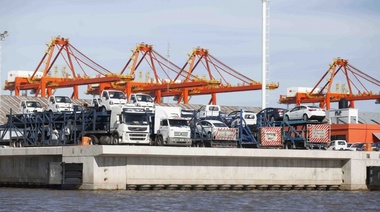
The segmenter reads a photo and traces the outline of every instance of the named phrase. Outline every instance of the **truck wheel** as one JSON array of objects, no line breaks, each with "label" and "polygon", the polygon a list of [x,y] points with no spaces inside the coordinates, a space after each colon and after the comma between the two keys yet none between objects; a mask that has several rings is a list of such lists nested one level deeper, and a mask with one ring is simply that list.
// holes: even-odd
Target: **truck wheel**
[{"label": "truck wheel", "polygon": [[157,145],[159,146],[163,146],[163,137],[161,136],[157,136]]},{"label": "truck wheel", "polygon": [[107,112],[106,108],[104,106],[101,108],[101,112]]},{"label": "truck wheel", "polygon": [[283,118],[284,122],[288,122],[289,120],[289,115],[288,117],[287,115]]},{"label": "truck wheel", "polygon": [[89,145],[95,145],[99,144],[99,141],[97,137],[93,135],[91,135],[90,138],[91,141],[90,141]]},{"label": "truck wheel", "polygon": [[119,138],[117,134],[115,134],[112,136],[112,140],[111,144],[115,145],[119,145]]},{"label": "truck wheel", "polygon": [[155,146],[156,144],[155,145],[155,140],[154,139],[150,139],[150,141],[149,145],[151,146]]},{"label": "truck wheel", "polygon": [[306,121],[308,121],[308,117],[307,114],[304,114],[303,116],[303,120]]},{"label": "truck wheel", "polygon": [[271,116],[270,119],[271,122],[274,122],[275,120],[274,116]]},{"label": "truck wheel", "polygon": [[285,149],[292,149],[292,143],[290,142],[286,142],[284,146]]}]

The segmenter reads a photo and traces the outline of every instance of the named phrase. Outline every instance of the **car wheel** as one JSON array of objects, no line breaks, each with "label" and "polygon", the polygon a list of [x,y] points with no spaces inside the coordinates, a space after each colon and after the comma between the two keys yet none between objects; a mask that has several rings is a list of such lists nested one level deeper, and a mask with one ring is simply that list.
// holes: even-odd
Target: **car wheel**
[{"label": "car wheel", "polygon": [[212,137],[211,132],[208,132],[207,137],[209,139],[213,138]]},{"label": "car wheel", "polygon": [[308,121],[308,117],[307,114],[304,114],[303,116],[303,120],[306,121]]}]

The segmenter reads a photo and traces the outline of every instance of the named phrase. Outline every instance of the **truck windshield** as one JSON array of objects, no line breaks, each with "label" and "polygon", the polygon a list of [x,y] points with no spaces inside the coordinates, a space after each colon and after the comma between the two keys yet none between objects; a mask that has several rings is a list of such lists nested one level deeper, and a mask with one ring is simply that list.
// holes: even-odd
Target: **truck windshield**
[{"label": "truck windshield", "polygon": [[61,103],[71,103],[71,99],[69,97],[63,96],[57,96],[56,98],[56,102]]},{"label": "truck windshield", "polygon": [[148,125],[148,116],[144,113],[139,113],[141,114],[135,113],[125,113],[124,116],[125,124],[130,125]]},{"label": "truck windshield", "polygon": [[109,91],[109,95],[111,99],[126,99],[126,97],[124,93],[123,92],[113,91]]},{"label": "truck windshield", "polygon": [[42,107],[40,103],[41,102],[35,102],[31,101],[31,102],[28,101],[26,105],[28,106],[26,107],[33,107],[38,108]]},{"label": "truck windshield", "polygon": [[169,120],[169,122],[170,126],[179,127],[188,126],[188,124],[187,120],[178,120],[173,119]]},{"label": "truck windshield", "polygon": [[153,102],[153,100],[151,96],[150,95],[146,95],[138,94],[140,95],[136,95],[136,97],[137,101],[142,102]]}]

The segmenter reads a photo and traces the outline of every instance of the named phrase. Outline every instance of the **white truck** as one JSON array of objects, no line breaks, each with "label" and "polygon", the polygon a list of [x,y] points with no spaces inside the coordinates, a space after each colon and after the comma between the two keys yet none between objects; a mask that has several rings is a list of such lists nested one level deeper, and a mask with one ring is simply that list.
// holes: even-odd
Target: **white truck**
[{"label": "white truck", "polygon": [[213,117],[217,117],[220,116],[221,109],[219,105],[204,105],[199,109],[196,115],[197,119],[204,119]]},{"label": "white truck", "polygon": [[132,93],[129,98],[129,104],[132,104],[136,106],[146,108],[144,109],[148,112],[154,112],[154,100],[149,94],[145,94],[137,93],[139,94],[133,93]]},{"label": "white truck", "polygon": [[143,108],[135,107],[124,107],[112,106],[110,112],[110,118],[106,120],[101,120],[101,117],[96,123],[96,128],[91,131],[87,131],[83,136],[90,137],[92,144],[104,144],[108,145],[111,144],[115,145],[124,144],[131,144],[150,145],[148,116]]},{"label": "white truck", "polygon": [[73,104],[69,96],[53,96],[55,95],[48,97],[47,109],[46,109],[47,111],[56,112],[72,112],[73,110]]},{"label": "white truck", "polygon": [[[127,105],[126,94],[125,96],[124,92],[116,90],[103,90],[99,98],[97,103],[100,108],[104,111],[110,111],[112,106],[116,106],[123,107]],[[95,101],[95,100],[96,99],[92,100]]]},{"label": "white truck", "polygon": [[352,151],[348,148],[347,143],[345,140],[332,140],[329,145],[327,149],[327,150],[344,151]]},{"label": "white truck", "polygon": [[39,101],[31,100],[22,100],[20,103],[19,110],[19,114],[31,114],[35,112],[43,112],[44,109]]},{"label": "white truck", "polygon": [[153,145],[164,146],[162,145],[185,146],[191,146],[192,144],[191,133],[191,129],[186,118],[181,118],[181,107],[172,107],[156,106],[155,109],[154,116],[151,116],[151,125],[152,129],[150,137]]}]

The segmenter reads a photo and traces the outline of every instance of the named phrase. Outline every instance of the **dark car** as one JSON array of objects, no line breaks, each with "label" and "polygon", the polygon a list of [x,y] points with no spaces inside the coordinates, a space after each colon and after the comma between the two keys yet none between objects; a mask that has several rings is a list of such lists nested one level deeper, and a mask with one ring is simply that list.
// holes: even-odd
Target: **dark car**
[{"label": "dark car", "polygon": [[269,107],[260,111],[257,115],[258,120],[269,121],[282,121],[284,116],[284,114],[289,110],[282,108],[275,108]]}]

